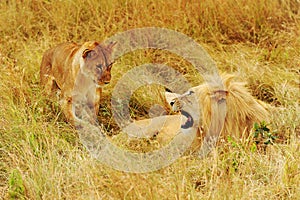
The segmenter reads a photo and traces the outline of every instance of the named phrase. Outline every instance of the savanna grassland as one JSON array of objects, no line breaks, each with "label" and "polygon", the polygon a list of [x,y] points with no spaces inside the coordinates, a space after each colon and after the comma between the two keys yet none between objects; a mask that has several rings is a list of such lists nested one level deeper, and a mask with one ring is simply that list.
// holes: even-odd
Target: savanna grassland
[{"label": "savanna grassland", "polygon": [[[117,0],[88,1],[15,0],[7,1],[1,0],[0,5],[0,170],[0,199],[300,199],[300,130],[299,83],[300,69],[300,2],[296,0],[195,0],[190,1],[172,0],[135,1]],[[66,123],[57,102],[42,95],[42,89],[39,83],[39,66],[44,51],[60,42],[73,41],[80,43],[90,40],[101,41],[119,32],[141,27],[158,27],[171,29],[187,35],[203,46],[215,61],[220,72],[236,73],[241,80],[247,81],[247,85],[254,96],[276,108],[265,135],[257,138],[251,133],[249,137],[241,139],[228,137],[207,157],[202,159],[186,155],[167,167],[151,173],[136,174],[117,171],[93,159],[81,143],[75,129]],[[108,137],[117,137],[118,130],[110,110],[110,99],[112,90],[122,75],[135,66],[151,62],[164,63],[179,71],[194,85],[201,83],[191,65],[182,59],[168,53],[151,50],[143,50],[130,53],[117,60],[113,66],[111,84],[104,89],[99,119],[106,129]],[[131,111],[134,118],[147,118],[147,111],[152,104],[161,103],[156,87],[149,87],[147,92],[135,93],[131,103]],[[136,143],[125,142],[124,147],[139,148]]]}]

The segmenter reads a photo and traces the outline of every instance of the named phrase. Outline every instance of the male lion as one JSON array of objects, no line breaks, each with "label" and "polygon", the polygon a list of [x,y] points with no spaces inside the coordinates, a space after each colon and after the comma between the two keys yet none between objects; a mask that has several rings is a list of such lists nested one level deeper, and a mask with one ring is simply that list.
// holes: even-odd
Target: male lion
[{"label": "male lion", "polygon": [[56,91],[60,91],[60,102],[64,114],[68,121],[73,124],[76,117],[74,105],[72,106],[74,102],[78,103],[79,101],[84,102],[93,110],[95,115],[98,115],[100,97],[103,85],[109,83],[111,78],[111,73],[112,63],[111,59],[112,49],[115,43],[111,43],[106,46],[94,41],[90,41],[81,45],[71,42],[63,43],[46,51],[43,56],[40,68],[40,81],[44,88],[45,93],[49,95]]},{"label": "male lion", "polygon": [[[254,122],[268,121],[269,117],[268,109],[271,109],[271,106],[254,98],[245,86],[244,82],[235,81],[235,75],[223,74],[221,76],[222,85],[213,83],[218,82],[218,78],[213,78],[211,83],[205,83],[195,87],[190,88],[187,92],[182,95],[179,94],[166,92],[166,98],[174,110],[182,111],[180,115],[175,115],[159,116],[157,120],[155,118],[138,121],[136,121],[125,128],[125,133],[134,132],[137,128],[142,130],[142,135],[149,137],[154,136],[161,143],[167,143],[178,134],[183,131],[186,126],[192,122],[194,125],[197,124],[198,130],[197,135],[192,146],[192,151],[201,148],[203,155],[207,154],[210,148],[207,144],[211,142],[213,146],[221,132],[221,137],[228,135],[239,138],[247,134],[252,129]],[[198,118],[196,113],[199,113]]]},{"label": "male lion", "polygon": [[[212,118],[212,98],[216,95],[223,95],[222,100],[226,100],[226,115],[224,125],[222,131],[224,135],[229,135],[237,137],[241,137],[241,134],[249,132],[252,128],[255,122],[268,121],[269,117],[268,109],[272,107],[271,106],[253,97],[245,86],[245,82],[236,81],[234,75],[228,74],[222,74],[221,79],[223,83],[223,86],[212,83],[208,83],[202,84],[198,86],[190,88],[189,91],[193,93],[197,96],[199,107],[201,110],[201,121],[200,123],[206,133],[210,127]],[[179,102],[177,102],[175,97],[175,99],[171,100],[170,103],[175,110],[180,110]],[[181,98],[185,95],[181,95],[177,98]]]}]

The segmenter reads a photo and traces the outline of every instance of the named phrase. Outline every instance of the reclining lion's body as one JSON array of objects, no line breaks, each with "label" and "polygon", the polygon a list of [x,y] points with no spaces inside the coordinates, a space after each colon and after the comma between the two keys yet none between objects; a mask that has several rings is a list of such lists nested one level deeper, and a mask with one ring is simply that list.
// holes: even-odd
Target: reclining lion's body
[{"label": "reclining lion's body", "polygon": [[[269,117],[269,112],[267,111],[270,106],[254,98],[250,93],[243,82],[235,81],[235,76],[226,74],[222,74],[221,78],[223,83],[222,87],[211,88],[208,84],[204,84],[191,88],[188,93],[191,91],[195,94],[198,101],[193,102],[199,105],[194,104],[194,108],[200,108],[200,113],[199,122],[197,122],[198,129],[197,136],[192,146],[193,150],[199,149],[202,143],[203,139],[208,133],[210,128],[219,127],[211,124],[212,116],[212,109],[215,109],[213,102],[217,105],[226,101],[226,109],[224,125],[222,126],[221,137],[229,135],[233,137],[239,138],[243,136],[247,136],[251,130],[255,122],[268,121]],[[162,126],[154,123],[146,128],[143,129],[143,134],[149,137],[155,135],[159,143],[165,144],[169,142],[175,135],[180,133],[180,124],[182,124],[182,115],[176,115],[170,116],[160,116],[161,120],[165,120]],[[130,132],[137,126],[142,127],[146,124],[150,124],[154,119],[144,119],[146,120],[136,121],[128,126],[125,131]],[[171,101],[172,97],[180,98],[182,95],[171,93],[167,93],[167,101]],[[213,112],[218,114],[219,110],[214,110]],[[214,123],[218,123],[218,120],[213,119]],[[184,104],[183,105],[182,109],[185,109]],[[218,98],[214,98],[217,94]],[[188,111],[192,112],[194,111],[190,110]],[[172,106],[174,107],[176,103]]]}]

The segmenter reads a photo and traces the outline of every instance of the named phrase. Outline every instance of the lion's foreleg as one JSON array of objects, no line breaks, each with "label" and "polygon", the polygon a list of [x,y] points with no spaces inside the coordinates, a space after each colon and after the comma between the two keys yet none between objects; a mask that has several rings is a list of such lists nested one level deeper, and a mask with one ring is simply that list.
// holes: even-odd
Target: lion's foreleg
[{"label": "lion's foreleg", "polygon": [[60,99],[60,103],[63,113],[65,116],[68,122],[71,122],[69,123],[74,124],[75,117],[75,113],[73,109],[72,102],[72,97],[70,96],[63,96],[61,100]]},{"label": "lion's foreleg", "polygon": [[97,88],[96,91],[94,103],[95,115],[97,116],[99,112],[100,105],[100,101],[102,92],[102,89],[101,88]]}]

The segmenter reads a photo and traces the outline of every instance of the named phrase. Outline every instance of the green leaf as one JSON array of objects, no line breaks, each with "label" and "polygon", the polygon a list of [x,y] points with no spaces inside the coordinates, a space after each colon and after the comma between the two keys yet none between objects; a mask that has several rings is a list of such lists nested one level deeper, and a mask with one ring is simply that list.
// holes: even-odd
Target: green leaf
[{"label": "green leaf", "polygon": [[252,152],[256,152],[257,151],[257,147],[255,143],[253,143],[250,148],[251,153]]},{"label": "green leaf", "polygon": [[259,126],[257,122],[255,122],[254,125],[254,129],[257,130],[259,129]]}]

